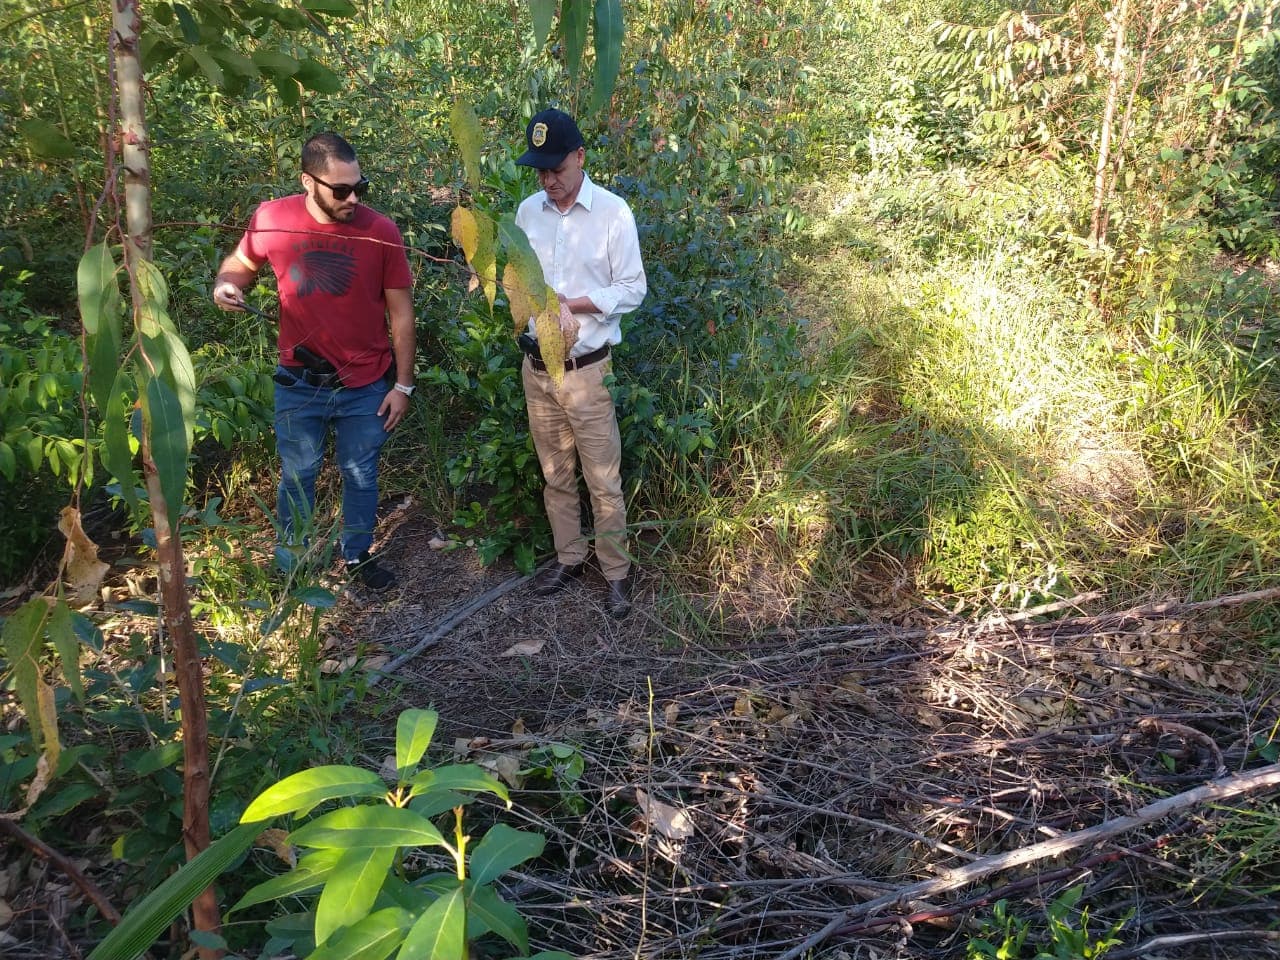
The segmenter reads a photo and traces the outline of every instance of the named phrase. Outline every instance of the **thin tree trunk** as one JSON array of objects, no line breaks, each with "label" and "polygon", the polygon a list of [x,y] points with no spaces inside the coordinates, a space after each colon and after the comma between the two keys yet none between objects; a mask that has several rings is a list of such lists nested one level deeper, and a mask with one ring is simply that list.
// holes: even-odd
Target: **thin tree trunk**
[{"label": "thin tree trunk", "polygon": [[[208,735],[202,670],[186,585],[185,564],[179,531],[170,526],[168,507],[152,455],[148,430],[144,430],[142,448],[143,470],[154,522],[165,629],[173,645],[173,662],[180,698],[184,756],[184,794],[183,837],[188,861],[210,845]],[[138,0],[114,0],[112,40],[120,114],[119,147],[123,164],[127,236],[124,242],[124,258],[129,271],[136,319],[143,303],[137,280],[138,261],[152,259],[152,230],[149,146],[144,111],[143,75],[137,49],[141,22]],[[220,913],[212,885],[195,898],[192,907],[194,929],[215,933],[220,932]],[[221,951],[201,948],[200,957],[211,960],[221,955]]]},{"label": "thin tree trunk", "polygon": [[1099,151],[1095,169],[1095,180],[1090,231],[1090,241],[1100,246],[1105,241],[1105,229],[1103,225],[1103,210],[1110,193],[1110,152],[1112,136],[1124,67],[1126,27],[1128,15],[1128,0],[1120,0],[1119,6],[1113,10],[1110,20],[1114,36],[1113,56],[1110,71],[1110,77],[1100,135]]}]

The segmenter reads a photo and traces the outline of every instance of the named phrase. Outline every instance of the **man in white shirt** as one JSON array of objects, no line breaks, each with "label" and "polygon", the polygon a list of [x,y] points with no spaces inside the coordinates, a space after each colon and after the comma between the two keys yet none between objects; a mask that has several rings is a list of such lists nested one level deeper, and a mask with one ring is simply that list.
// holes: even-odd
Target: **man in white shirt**
[{"label": "man in white shirt", "polygon": [[634,218],[625,200],[593,183],[584,171],[584,141],[572,116],[551,108],[534,115],[526,129],[527,150],[516,163],[536,168],[542,190],[521,202],[516,219],[539,259],[546,280],[573,318],[561,324],[568,342],[573,341],[561,387],[557,389],[534,345],[536,332],[531,321],[522,375],[530,427],[546,485],[544,497],[557,554],[556,563],[533,585],[536,595],[547,596],[562,590],[583,571],[589,546],[582,530],[576,472],[579,462],[592,501],[596,558],[608,586],[607,610],[617,619],[631,612],[632,569],[627,546],[625,505],[620,477],[621,445],[614,403],[603,381],[611,370],[610,347],[621,342],[620,317],[639,306],[648,290]]}]

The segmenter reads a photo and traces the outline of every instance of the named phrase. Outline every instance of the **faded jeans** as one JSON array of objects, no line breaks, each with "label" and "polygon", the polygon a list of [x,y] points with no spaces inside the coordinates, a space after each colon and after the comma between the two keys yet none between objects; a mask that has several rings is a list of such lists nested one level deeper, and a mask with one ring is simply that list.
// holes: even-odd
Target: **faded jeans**
[{"label": "faded jeans", "polygon": [[[295,565],[301,530],[305,532],[314,511],[316,479],[323,460],[328,432],[332,425],[335,433],[335,454],[342,481],[342,529],[339,542],[344,560],[357,560],[372,544],[378,499],[378,455],[389,435],[385,429],[385,417],[376,415],[388,391],[383,378],[363,387],[330,389],[311,386],[298,379],[288,386],[275,383],[275,428],[281,471],[277,505],[283,540],[276,548],[276,563],[286,570]],[[287,380],[289,372],[277,367],[277,375]]]}]

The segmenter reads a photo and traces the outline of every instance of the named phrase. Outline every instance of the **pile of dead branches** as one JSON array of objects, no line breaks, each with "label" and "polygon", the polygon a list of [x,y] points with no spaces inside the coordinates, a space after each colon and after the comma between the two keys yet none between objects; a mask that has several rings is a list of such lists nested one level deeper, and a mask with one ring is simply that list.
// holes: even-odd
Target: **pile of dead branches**
[{"label": "pile of dead branches", "polygon": [[[525,788],[515,813],[551,839],[543,870],[525,872],[507,894],[521,903],[542,943],[591,957],[791,958],[810,955],[960,957],[994,902],[1006,898],[1035,932],[1049,900],[1082,883],[1092,931],[1118,926],[1122,943],[1106,956],[1280,956],[1280,812],[1265,803],[1280,787],[1274,748],[1277,711],[1275,670],[1240,657],[1241,606],[1258,594],[1198,604],[1168,604],[1120,613],[1043,621],[1043,613],[906,630],[878,624],[777,634],[683,688],[609,703],[562,700],[563,717],[534,736],[474,741],[458,748]],[[581,774],[528,772],[546,763],[552,741],[572,745],[583,761]]]}]

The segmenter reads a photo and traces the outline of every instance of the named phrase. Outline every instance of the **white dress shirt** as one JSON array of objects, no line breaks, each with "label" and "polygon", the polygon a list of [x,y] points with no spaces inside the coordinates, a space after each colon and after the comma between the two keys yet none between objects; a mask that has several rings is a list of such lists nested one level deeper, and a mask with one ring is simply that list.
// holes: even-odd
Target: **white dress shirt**
[{"label": "white dress shirt", "polygon": [[[621,343],[620,316],[637,308],[648,290],[634,218],[625,200],[593,183],[584,173],[580,191],[568,211],[562,213],[543,190],[525,199],[518,208],[515,222],[523,230],[538,257],[547,283],[565,298],[588,297],[599,309],[600,313],[574,313],[580,324],[578,339],[569,356],[582,356],[608,344]],[[529,334],[537,336],[530,322]]]}]

